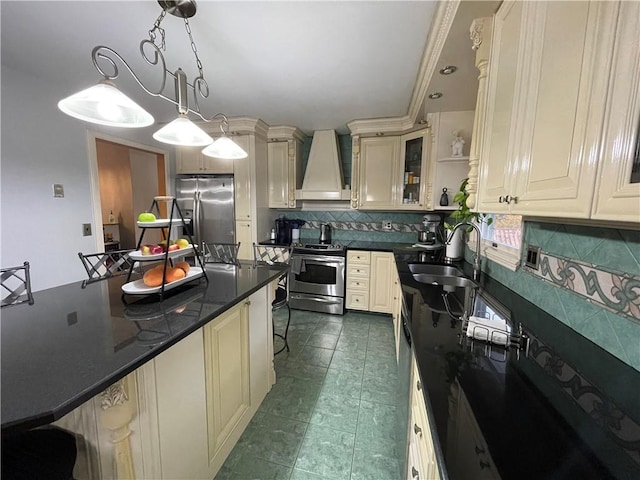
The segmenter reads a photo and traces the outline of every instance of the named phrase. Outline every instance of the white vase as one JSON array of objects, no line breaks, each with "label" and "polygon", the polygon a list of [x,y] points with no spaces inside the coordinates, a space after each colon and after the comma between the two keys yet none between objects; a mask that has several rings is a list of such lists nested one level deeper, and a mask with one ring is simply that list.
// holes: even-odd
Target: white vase
[{"label": "white vase", "polygon": [[464,228],[460,228],[455,231],[455,233],[451,239],[451,240],[446,246],[446,251],[445,255],[449,258],[455,260],[461,260],[464,256],[464,249],[465,245],[464,238]]}]

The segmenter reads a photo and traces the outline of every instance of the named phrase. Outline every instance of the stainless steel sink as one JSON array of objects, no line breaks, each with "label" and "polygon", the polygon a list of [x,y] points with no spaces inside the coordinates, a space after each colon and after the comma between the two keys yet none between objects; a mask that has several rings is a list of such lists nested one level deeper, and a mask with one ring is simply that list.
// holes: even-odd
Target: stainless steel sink
[{"label": "stainless steel sink", "polygon": [[419,274],[440,276],[444,276],[465,277],[464,273],[456,267],[448,265],[427,264],[421,263],[410,263],[408,266],[412,274]]},{"label": "stainless steel sink", "polygon": [[413,263],[408,265],[409,269],[412,273],[413,278],[418,282],[428,284],[455,287],[477,287],[476,282],[469,278],[459,269],[453,266],[428,264]]},{"label": "stainless steel sink", "polygon": [[478,285],[472,280],[466,277],[441,275],[423,274],[413,274],[413,278],[418,282],[427,284],[457,287],[477,287]]}]

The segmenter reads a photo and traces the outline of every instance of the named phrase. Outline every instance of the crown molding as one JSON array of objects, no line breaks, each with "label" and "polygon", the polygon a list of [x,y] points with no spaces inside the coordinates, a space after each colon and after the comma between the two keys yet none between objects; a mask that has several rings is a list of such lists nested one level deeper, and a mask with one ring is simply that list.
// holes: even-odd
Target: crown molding
[{"label": "crown molding", "polygon": [[439,1],[436,10],[419,69],[409,105],[407,114],[401,117],[397,117],[366,119],[356,119],[346,124],[352,135],[361,135],[381,133],[401,133],[414,127],[419,115],[422,111],[425,98],[429,83],[437,66],[442,50],[461,0]]},{"label": "crown molding", "polygon": [[406,115],[401,117],[378,118],[353,120],[353,121],[347,123],[347,127],[349,128],[351,135],[359,135],[376,134],[380,133],[384,134],[395,133],[400,133],[412,128],[415,120]]},{"label": "crown molding", "polygon": [[268,132],[267,136],[269,141],[281,141],[293,139],[302,142],[304,142],[307,137],[301,130],[296,127],[282,125],[284,126],[271,126],[268,128]]},{"label": "crown molding", "polygon": [[[266,137],[270,126],[260,119],[251,117],[229,117],[228,120],[229,124],[228,129],[228,134],[257,134]],[[221,133],[220,126],[222,120],[217,118],[208,122],[196,122],[206,133],[214,135],[218,135]]]}]

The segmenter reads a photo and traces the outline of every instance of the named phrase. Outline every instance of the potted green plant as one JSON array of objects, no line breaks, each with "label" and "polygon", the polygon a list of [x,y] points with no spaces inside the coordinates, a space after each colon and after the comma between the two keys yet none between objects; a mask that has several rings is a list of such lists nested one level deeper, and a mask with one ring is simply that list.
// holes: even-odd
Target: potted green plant
[{"label": "potted green plant", "polygon": [[[469,194],[466,189],[469,179],[465,178],[461,183],[459,190],[454,196],[453,202],[458,204],[458,208],[451,213],[449,218],[454,220],[454,223],[444,222],[445,229],[449,232],[452,232],[459,223],[474,222],[478,224],[485,223],[488,225],[492,224],[493,218],[484,213],[476,212],[471,211],[467,205],[467,201]],[[446,256],[453,259],[459,259],[463,257],[464,253],[464,233],[472,231],[472,226],[465,229],[459,228],[446,247]],[[451,235],[448,232],[447,238]]]}]

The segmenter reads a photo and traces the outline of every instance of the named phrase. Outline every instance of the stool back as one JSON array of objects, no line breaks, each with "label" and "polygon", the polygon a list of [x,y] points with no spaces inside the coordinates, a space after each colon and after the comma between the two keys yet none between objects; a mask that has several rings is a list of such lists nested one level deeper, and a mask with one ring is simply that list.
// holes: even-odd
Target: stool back
[{"label": "stool back", "polygon": [[27,302],[32,305],[34,301],[31,289],[30,278],[30,266],[29,262],[25,261],[22,266],[11,267],[0,269],[0,281],[2,293],[1,307],[20,304]]}]

